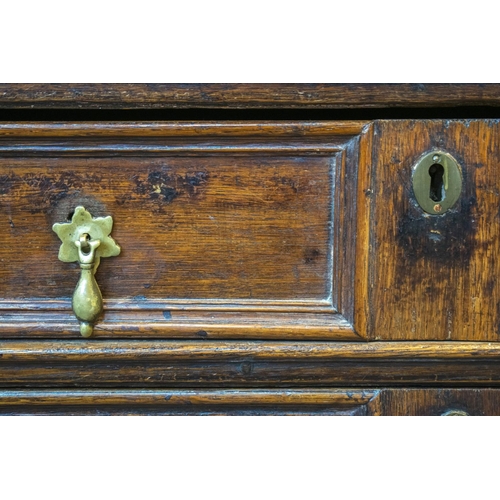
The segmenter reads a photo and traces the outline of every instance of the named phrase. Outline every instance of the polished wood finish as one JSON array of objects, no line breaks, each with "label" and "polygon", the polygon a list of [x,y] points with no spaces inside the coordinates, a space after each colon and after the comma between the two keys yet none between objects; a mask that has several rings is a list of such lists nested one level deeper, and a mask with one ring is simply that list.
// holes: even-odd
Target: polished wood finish
[{"label": "polished wood finish", "polygon": [[23,108],[134,109],[193,108],[358,108],[381,107],[419,107],[467,105],[500,106],[500,84],[494,84],[0,84],[0,108]]}]

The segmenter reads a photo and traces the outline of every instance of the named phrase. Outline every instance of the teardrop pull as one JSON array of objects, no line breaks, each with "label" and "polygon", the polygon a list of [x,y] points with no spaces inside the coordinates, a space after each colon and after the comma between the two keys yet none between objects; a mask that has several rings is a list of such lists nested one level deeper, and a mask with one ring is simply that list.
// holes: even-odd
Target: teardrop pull
[{"label": "teardrop pull", "polygon": [[79,259],[79,263],[81,270],[80,278],[73,294],[72,303],[73,310],[80,323],[80,332],[82,336],[87,337],[91,336],[93,332],[93,325],[103,311],[103,304],[102,295],[94,276],[95,253],[100,244],[100,240],[93,240],[86,242],[90,249],[88,253],[82,252],[82,241],[79,240],[74,243],[78,247]]},{"label": "teardrop pull", "polygon": [[70,223],[53,224],[53,229],[58,235],[62,243],[59,252],[59,259],[65,262],[79,262],[80,270],[80,277],[73,294],[72,303],[74,314],[80,322],[80,332],[83,337],[88,337],[92,335],[95,323],[103,311],[103,301],[101,292],[94,276],[101,258],[119,255],[121,250],[110,235],[113,223],[111,216],[95,218],[83,207],[79,206],[75,210]]}]

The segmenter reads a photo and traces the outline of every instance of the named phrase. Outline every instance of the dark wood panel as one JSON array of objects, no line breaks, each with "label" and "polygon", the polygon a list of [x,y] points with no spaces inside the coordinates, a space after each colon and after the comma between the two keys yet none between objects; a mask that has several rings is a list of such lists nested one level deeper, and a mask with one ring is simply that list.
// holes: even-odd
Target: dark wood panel
[{"label": "dark wood panel", "polygon": [[380,391],[377,401],[377,405],[368,406],[368,415],[415,416],[445,416],[449,415],[472,416],[500,416],[500,389],[389,389]]},{"label": "dark wood panel", "polygon": [[415,106],[500,105],[500,85],[496,84],[0,84],[0,108],[76,108],[80,109],[187,108],[314,108],[318,107],[329,108]]},{"label": "dark wood panel", "polygon": [[[499,340],[500,310],[500,283],[497,278],[500,273],[500,231],[498,201],[500,194],[500,124],[497,120],[437,121],[382,121],[375,124],[375,134],[372,196],[372,230],[370,252],[370,300],[369,317],[372,323],[371,329],[374,339],[482,340],[495,341]],[[417,204],[412,187],[412,168],[423,153],[438,149],[449,152],[461,166],[463,178],[462,194],[453,208],[441,215],[428,215]]]}]

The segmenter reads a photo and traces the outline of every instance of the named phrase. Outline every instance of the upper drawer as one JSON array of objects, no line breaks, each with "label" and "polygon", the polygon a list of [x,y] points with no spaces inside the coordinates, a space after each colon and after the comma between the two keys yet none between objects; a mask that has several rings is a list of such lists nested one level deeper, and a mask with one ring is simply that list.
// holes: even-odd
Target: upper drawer
[{"label": "upper drawer", "polygon": [[[51,225],[68,221],[77,206],[84,206],[94,217],[113,216],[112,236],[122,248],[120,256],[101,260],[96,278],[104,298],[104,313],[95,324],[94,337],[237,338],[300,339],[451,339],[496,340],[500,318],[497,256],[499,249],[499,124],[495,121],[382,121],[378,122],[142,123],[41,123],[0,124],[0,337],[36,336],[78,336],[79,325],[71,310],[71,297],[80,273],[78,263],[63,263],[57,259],[60,242]],[[428,214],[418,203],[413,188],[414,169],[422,155],[438,151],[456,159],[462,184],[455,203],[443,213]]]},{"label": "upper drawer", "polygon": [[[352,271],[344,272],[344,249],[353,256],[354,228],[351,223],[359,139],[364,123],[82,123],[0,124],[0,201],[2,241],[0,252],[1,336],[37,336],[78,335],[78,324],[71,311],[71,297],[80,273],[78,263],[67,264],[58,260],[59,240],[51,225],[69,221],[77,206],[84,206],[94,217],[113,216],[112,236],[121,247],[120,256],[101,260],[96,278],[104,299],[104,315],[95,323],[95,337],[134,336],[256,338],[327,338],[360,339],[352,327]],[[342,299],[339,294],[343,285],[347,288]]]}]

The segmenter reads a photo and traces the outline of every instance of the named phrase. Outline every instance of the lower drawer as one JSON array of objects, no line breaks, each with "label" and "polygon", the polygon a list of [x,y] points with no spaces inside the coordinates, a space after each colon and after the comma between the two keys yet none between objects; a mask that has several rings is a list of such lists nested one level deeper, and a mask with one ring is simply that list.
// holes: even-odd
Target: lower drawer
[{"label": "lower drawer", "polygon": [[357,416],[410,415],[443,416],[500,415],[500,389],[375,389],[353,390],[346,389],[236,390],[60,390],[28,391],[0,391],[0,415],[44,414],[49,415],[316,415]]}]

